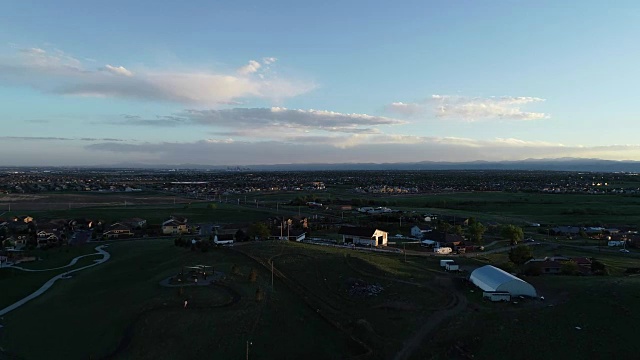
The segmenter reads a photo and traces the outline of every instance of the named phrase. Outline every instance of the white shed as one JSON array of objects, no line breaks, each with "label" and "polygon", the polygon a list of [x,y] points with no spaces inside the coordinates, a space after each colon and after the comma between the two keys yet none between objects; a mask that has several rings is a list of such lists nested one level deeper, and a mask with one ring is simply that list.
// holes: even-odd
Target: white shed
[{"label": "white shed", "polygon": [[459,265],[453,262],[450,262],[445,265],[446,271],[460,271],[459,266]]},{"label": "white shed", "polygon": [[524,295],[522,296],[538,297],[535,288],[530,284],[517,277],[491,265],[486,265],[473,271],[470,276],[470,281],[484,291],[489,292],[507,292],[513,296]]},{"label": "white shed", "polygon": [[446,268],[447,263],[454,263],[454,260],[450,259],[443,259],[441,260],[440,261],[440,265],[441,267]]}]

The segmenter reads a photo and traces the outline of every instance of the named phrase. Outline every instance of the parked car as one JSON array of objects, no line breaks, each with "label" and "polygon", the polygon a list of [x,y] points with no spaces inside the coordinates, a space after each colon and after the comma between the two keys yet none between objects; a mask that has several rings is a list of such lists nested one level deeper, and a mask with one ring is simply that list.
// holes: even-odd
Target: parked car
[{"label": "parked car", "polygon": [[621,249],[618,251],[625,253],[629,253],[630,251],[626,249]]}]

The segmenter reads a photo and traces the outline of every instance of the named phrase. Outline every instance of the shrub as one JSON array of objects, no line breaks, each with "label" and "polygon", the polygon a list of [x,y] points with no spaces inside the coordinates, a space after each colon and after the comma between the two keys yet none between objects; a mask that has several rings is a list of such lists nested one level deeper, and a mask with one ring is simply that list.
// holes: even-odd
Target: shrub
[{"label": "shrub", "polygon": [[257,270],[256,269],[252,269],[249,275],[249,281],[253,283],[254,282],[256,282],[258,274]]}]

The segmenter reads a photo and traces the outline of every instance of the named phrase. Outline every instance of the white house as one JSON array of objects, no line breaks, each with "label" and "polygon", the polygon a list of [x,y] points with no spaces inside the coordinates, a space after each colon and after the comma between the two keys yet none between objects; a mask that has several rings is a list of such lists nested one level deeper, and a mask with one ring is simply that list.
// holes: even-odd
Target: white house
[{"label": "white house", "polygon": [[355,245],[376,246],[386,246],[388,241],[388,232],[375,228],[342,226],[339,231],[339,233],[343,238],[343,243],[351,243]]},{"label": "white house", "polygon": [[423,238],[425,234],[432,231],[430,227],[424,226],[420,226],[416,225],[411,228],[411,235],[416,238],[421,239]]}]

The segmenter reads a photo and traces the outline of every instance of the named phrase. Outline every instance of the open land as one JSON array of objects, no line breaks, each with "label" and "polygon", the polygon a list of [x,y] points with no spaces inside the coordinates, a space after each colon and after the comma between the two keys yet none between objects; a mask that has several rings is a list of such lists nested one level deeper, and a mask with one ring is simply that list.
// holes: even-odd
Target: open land
[{"label": "open land", "polygon": [[[264,191],[196,198],[184,193],[39,194],[11,196],[12,207],[22,205],[33,218],[99,218],[108,221],[140,216],[157,225],[174,213],[189,218],[189,222],[232,223],[262,221],[270,217],[301,215],[326,225],[312,229],[312,236],[338,239],[336,221],[384,226],[392,233],[407,233],[417,214],[453,215],[524,226],[525,235],[541,240],[532,248],[534,257],[561,255],[595,258],[607,266],[609,276],[546,275],[525,277],[546,300],[522,300],[515,303],[489,303],[466,280],[468,273],[445,273],[438,263],[440,258],[409,242],[408,252],[380,253],[282,241],[239,242],[232,247],[214,247],[206,252],[175,246],[173,237],[109,242],[110,261],[79,272],[0,319],[0,358],[31,358],[100,359],[140,358],[159,359],[209,357],[225,359],[244,357],[249,348],[250,358],[279,359],[285,358],[432,359],[486,359],[499,357],[519,359],[558,358],[633,358],[640,350],[633,333],[640,316],[635,306],[640,296],[640,277],[627,275],[626,270],[640,266],[635,248],[628,254],[601,247],[600,241],[548,237],[547,228],[558,225],[623,225],[632,227],[640,225],[640,196],[610,193],[593,194],[472,191],[408,194],[370,194],[351,191],[352,186],[340,184],[323,189]],[[81,258],[72,268],[27,273],[13,268],[0,268],[0,309],[28,295],[53,276],[91,263],[96,257]],[[182,266],[209,264],[224,276],[212,286],[161,287],[160,281],[178,273]],[[487,233],[487,253],[461,255],[455,259],[465,270],[508,261],[508,244],[497,234]],[[62,267],[75,257],[93,253],[94,244],[33,251],[40,261],[20,265],[35,270]],[[335,208],[348,203],[398,208],[390,220]],[[330,205],[322,209],[312,209],[296,202],[300,197]],[[44,201],[54,203],[83,202],[91,206],[37,207]],[[16,207],[2,217],[23,213]],[[529,223],[541,223],[542,227],[529,227]],[[250,280],[250,272],[255,271],[256,281]]]}]

